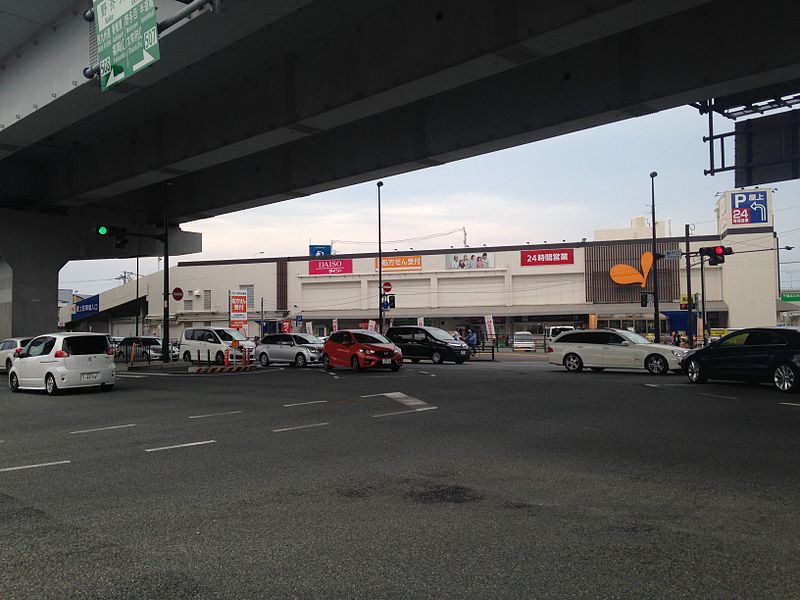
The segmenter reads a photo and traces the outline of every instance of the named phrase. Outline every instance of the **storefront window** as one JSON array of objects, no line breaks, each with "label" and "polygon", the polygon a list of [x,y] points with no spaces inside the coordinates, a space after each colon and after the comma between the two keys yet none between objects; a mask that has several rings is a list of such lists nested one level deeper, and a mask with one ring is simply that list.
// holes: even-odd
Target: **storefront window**
[{"label": "storefront window", "polygon": [[633,328],[634,324],[634,320],[625,319],[621,321],[621,329],[625,329],[628,330],[629,328]]}]

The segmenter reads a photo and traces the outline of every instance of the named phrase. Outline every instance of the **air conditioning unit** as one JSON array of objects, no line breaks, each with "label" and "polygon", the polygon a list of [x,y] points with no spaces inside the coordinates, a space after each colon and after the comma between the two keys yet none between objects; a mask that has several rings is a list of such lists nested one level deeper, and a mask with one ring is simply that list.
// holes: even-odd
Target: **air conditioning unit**
[{"label": "air conditioning unit", "polygon": [[194,290],[190,292],[193,296],[198,296],[196,297],[202,296],[202,291],[200,290]]}]

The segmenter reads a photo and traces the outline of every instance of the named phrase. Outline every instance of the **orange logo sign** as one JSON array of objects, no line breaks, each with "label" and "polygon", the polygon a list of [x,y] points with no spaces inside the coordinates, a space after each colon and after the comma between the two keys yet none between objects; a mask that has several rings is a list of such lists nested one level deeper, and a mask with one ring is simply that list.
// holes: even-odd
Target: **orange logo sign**
[{"label": "orange logo sign", "polygon": [[653,264],[653,254],[649,251],[642,254],[641,259],[641,271],[627,264],[618,264],[613,266],[610,271],[610,277],[616,283],[623,285],[639,283],[643,289],[646,287],[646,283]]}]

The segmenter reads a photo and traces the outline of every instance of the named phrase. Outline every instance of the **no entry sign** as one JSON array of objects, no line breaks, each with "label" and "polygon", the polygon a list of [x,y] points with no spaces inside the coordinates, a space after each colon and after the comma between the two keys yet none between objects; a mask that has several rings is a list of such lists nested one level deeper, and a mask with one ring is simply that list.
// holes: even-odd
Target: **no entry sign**
[{"label": "no entry sign", "polygon": [[184,294],[183,290],[179,287],[175,287],[172,292],[172,296],[175,301],[179,301],[183,299]]},{"label": "no entry sign", "polygon": [[383,293],[387,293],[391,292],[392,288],[392,284],[389,282],[384,282],[382,286]]}]

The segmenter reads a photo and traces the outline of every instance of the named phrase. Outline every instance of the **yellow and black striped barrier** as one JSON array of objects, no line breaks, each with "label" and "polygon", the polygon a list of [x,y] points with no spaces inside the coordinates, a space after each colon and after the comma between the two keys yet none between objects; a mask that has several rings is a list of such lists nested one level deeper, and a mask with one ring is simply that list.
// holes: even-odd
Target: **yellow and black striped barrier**
[{"label": "yellow and black striped barrier", "polygon": [[259,365],[252,365],[220,366],[194,366],[188,368],[188,373],[207,374],[232,373],[253,371],[257,369]]}]

